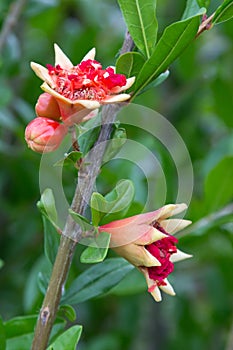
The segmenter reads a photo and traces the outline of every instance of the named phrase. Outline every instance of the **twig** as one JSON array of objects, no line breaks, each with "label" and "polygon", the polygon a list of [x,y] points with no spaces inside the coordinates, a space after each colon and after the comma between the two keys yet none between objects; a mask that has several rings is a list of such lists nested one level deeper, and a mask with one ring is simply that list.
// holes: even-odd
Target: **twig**
[{"label": "twig", "polygon": [[19,1],[15,1],[10,7],[9,12],[6,18],[5,19],[2,29],[0,33],[0,53],[1,53],[3,49],[8,36],[18,22],[18,20],[25,4],[27,0],[17,0]]},{"label": "twig", "polygon": [[211,24],[213,18],[215,14],[214,12],[213,14],[205,19],[204,20],[200,25],[197,33],[196,36],[197,37],[203,32],[206,30],[207,30],[211,29],[212,26],[212,22]]},{"label": "twig", "polygon": [[[69,272],[70,266],[76,245],[81,238],[82,233],[79,225],[74,222],[72,218],[69,215],[61,238],[60,244],[55,262],[47,291],[41,308],[36,327],[32,346],[31,350],[45,350],[47,346],[52,328],[56,315],[57,309],[58,309],[63,287]],[[102,110],[102,127],[97,141],[92,150],[84,160],[80,168],[78,178],[78,182],[72,203],[72,209],[82,215],[84,215],[92,193],[95,182],[100,170],[103,157],[112,128],[112,123],[115,121],[117,113],[124,104],[114,104],[104,106]],[[127,48],[132,47],[132,38],[127,34],[122,48]]]}]

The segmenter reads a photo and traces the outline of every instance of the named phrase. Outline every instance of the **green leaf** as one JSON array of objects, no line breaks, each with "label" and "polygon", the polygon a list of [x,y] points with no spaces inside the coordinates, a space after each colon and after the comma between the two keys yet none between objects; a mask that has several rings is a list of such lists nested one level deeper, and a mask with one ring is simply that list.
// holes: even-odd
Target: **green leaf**
[{"label": "green leaf", "polygon": [[81,255],[80,260],[83,263],[95,263],[102,262],[105,258],[107,254],[110,242],[111,235],[106,232],[102,232],[99,234],[90,241],[90,246],[85,249]]},{"label": "green leaf", "polygon": [[43,223],[44,229],[44,249],[45,255],[49,262],[53,265],[53,264],[55,260],[59,244],[60,240],[60,236],[57,232],[57,231],[48,219],[44,216],[42,216]]},{"label": "green leaf", "polygon": [[92,221],[94,226],[98,226],[100,222],[104,217],[105,220],[111,221],[118,215],[125,213],[128,209],[133,199],[134,195],[134,188],[133,183],[129,180],[120,180],[114,189],[104,197],[99,193],[95,192],[92,194],[91,201]]},{"label": "green leaf", "polygon": [[142,90],[140,91],[138,95],[139,95],[145,92],[150,89],[155,87],[161,84],[167,79],[170,74],[169,70],[164,71],[166,72],[160,74],[156,79],[149,84]]},{"label": "green leaf", "polygon": [[147,287],[145,279],[143,275],[138,269],[134,268],[133,270],[129,272],[125,278],[115,287],[110,291],[111,294],[118,295],[132,295],[146,291]]},{"label": "green leaf", "polygon": [[77,167],[77,161],[81,159],[82,155],[82,153],[77,151],[73,151],[69,153],[66,153],[64,157],[64,158],[55,163],[54,166],[64,166],[75,165],[73,166]]},{"label": "green leaf", "polygon": [[120,282],[134,267],[130,264],[123,258],[111,258],[113,259],[108,259],[103,262],[93,266],[85,271],[74,280],[70,287],[67,291],[62,299],[62,303],[77,304],[98,296],[108,292],[112,288]]},{"label": "green leaf", "polygon": [[95,231],[95,227],[89,223],[87,219],[78,213],[75,212],[71,209],[69,209],[69,212],[75,222],[77,222],[81,228],[83,232],[91,232]]},{"label": "green leaf", "polygon": [[[182,20],[184,20],[188,18],[192,17],[196,15],[200,9],[200,6],[197,0],[187,0],[186,5],[186,7],[182,17]],[[204,8],[203,11],[205,10]]]},{"label": "green leaf", "polygon": [[23,350],[30,349],[33,339],[34,334],[33,333],[23,334],[14,338],[7,339],[6,350]]},{"label": "green leaf", "polygon": [[124,74],[126,77],[137,76],[138,74],[145,62],[145,59],[140,53],[136,52],[128,52],[124,54],[123,54],[117,59],[116,64],[116,72],[119,74]]},{"label": "green leaf", "polygon": [[23,335],[23,334],[32,333],[34,332],[34,328],[38,317],[38,315],[32,315],[28,316],[21,316],[11,319],[4,324],[6,336],[7,339],[12,338]]},{"label": "green leaf", "polygon": [[4,350],[6,349],[6,337],[4,325],[1,316],[0,318],[0,341],[1,349]]},{"label": "green leaf", "polygon": [[103,161],[103,162],[107,162],[113,158],[120,150],[127,140],[126,131],[124,128],[117,128],[113,133],[110,140],[109,140],[104,154]]},{"label": "green leaf", "polygon": [[52,224],[56,229],[59,233],[62,230],[58,227],[57,222],[57,212],[56,208],[55,201],[52,190],[48,188],[46,189],[45,189],[41,196],[41,197],[40,201],[37,202],[37,206],[41,212]]},{"label": "green leaf", "polygon": [[118,0],[118,2],[126,22],[129,31],[136,45],[143,53],[148,59],[156,42],[158,25],[156,17],[156,0]]},{"label": "green leaf", "polygon": [[200,20],[199,18],[204,12],[201,10],[196,16],[179,22],[174,23],[167,27],[155,48],[150,58],[144,65],[137,78],[135,87],[134,96],[140,90],[144,89],[150,82],[157,78],[160,74],[165,72],[173,61],[174,61],[192,41],[194,39],[199,27]]},{"label": "green leaf", "polygon": [[0,261],[0,269],[4,266],[4,262],[1,258]]},{"label": "green leaf", "polygon": [[59,308],[57,315],[59,317],[65,318],[69,320],[71,322],[75,322],[76,318],[76,313],[73,307],[67,304],[68,305],[61,305]]},{"label": "green leaf", "polygon": [[76,325],[71,327],[58,337],[47,349],[48,350],[76,350],[77,345],[81,335],[82,330],[82,326],[78,325]]},{"label": "green leaf", "polygon": [[205,198],[206,208],[210,211],[214,211],[220,208],[226,204],[233,199],[233,188],[232,184],[233,174],[233,157],[226,157],[210,172],[206,180],[205,187]]},{"label": "green leaf", "polygon": [[[90,128],[86,129],[78,138],[78,143],[81,151],[83,155],[86,155],[93,146],[95,143],[98,137],[100,130],[100,125],[96,126],[96,123],[101,121],[100,120],[99,118],[94,118],[94,124],[92,123],[90,123]],[[93,121],[91,120],[90,120],[91,122]],[[87,124],[86,122],[85,126]]]},{"label": "green leaf", "polygon": [[233,17],[233,0],[225,0],[222,4],[222,5],[218,7],[213,18],[212,23],[215,24],[223,22],[229,20]]}]

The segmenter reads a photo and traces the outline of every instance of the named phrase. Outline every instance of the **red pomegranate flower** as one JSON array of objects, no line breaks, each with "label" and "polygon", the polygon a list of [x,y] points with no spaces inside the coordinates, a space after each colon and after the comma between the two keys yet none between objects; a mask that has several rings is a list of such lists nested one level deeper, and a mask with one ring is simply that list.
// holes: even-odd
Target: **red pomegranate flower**
[{"label": "red pomegranate flower", "polygon": [[59,105],[61,113],[61,117],[63,121],[69,124],[83,122],[92,109],[96,109],[105,104],[125,101],[130,98],[130,94],[121,93],[130,88],[134,82],[134,76],[128,79],[123,75],[115,73],[115,67],[110,67],[103,69],[101,64],[95,60],[95,49],[90,50],[79,65],[74,66],[69,59],[55,43],[55,66],[48,64],[46,68],[32,61],[31,66],[34,71],[44,82],[41,86],[42,89],[54,97],[57,101]]},{"label": "red pomegranate flower", "polygon": [[107,232],[111,234],[111,246],[116,252],[138,268],[144,275],[146,279],[149,291],[156,301],[161,301],[161,296],[160,289],[171,295],[176,295],[167,278],[173,270],[175,262],[191,257],[191,255],[184,253],[177,249],[178,239],[171,235],[184,228],[191,223],[189,220],[177,219],[167,219],[171,216],[179,213],[183,211],[188,207],[184,204],[169,204],[155,211],[137,215],[124,219],[115,221],[99,227],[99,232]]}]

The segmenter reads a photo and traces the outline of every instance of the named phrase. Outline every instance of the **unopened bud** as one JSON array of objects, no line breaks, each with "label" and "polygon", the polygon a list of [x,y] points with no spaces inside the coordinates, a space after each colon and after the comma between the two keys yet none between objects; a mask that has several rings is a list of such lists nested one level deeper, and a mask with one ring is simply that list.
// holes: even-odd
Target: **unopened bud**
[{"label": "unopened bud", "polygon": [[56,120],[59,120],[61,115],[60,110],[58,104],[56,100],[53,96],[48,93],[42,93],[39,97],[36,104],[35,109],[36,113],[38,117],[44,117]]},{"label": "unopened bud", "polygon": [[37,117],[30,122],[26,128],[25,133],[25,139],[28,145],[33,151],[41,153],[47,153],[53,151],[58,148],[67,132],[66,126],[55,121],[49,118]]}]

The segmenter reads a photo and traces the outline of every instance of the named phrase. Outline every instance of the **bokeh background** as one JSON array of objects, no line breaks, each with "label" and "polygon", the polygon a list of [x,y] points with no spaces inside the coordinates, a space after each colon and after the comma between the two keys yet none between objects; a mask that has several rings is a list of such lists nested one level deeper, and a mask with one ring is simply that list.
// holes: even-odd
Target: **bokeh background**
[{"label": "bokeh background", "polygon": [[[194,185],[192,201],[186,216],[195,223],[188,231],[180,234],[180,248],[194,255],[193,259],[176,265],[171,280],[177,292],[177,297],[164,296],[162,303],[155,304],[137,273],[128,278],[117,288],[104,297],[91,300],[77,306],[77,322],[85,326],[78,349],[93,350],[117,350],[121,349],[170,350],[183,349],[198,350],[229,350],[233,349],[233,190],[232,182],[233,176],[233,31],[232,20],[217,26],[197,39],[172,66],[170,77],[161,85],[136,98],[135,103],[151,108],[163,115],[174,125],[186,144],[192,161],[194,172]],[[34,61],[44,64],[53,62],[53,42],[58,43],[74,63],[78,63],[89,49],[95,46],[97,50],[97,58],[105,66],[114,64],[125,33],[125,24],[115,0],[28,0],[25,5],[0,51],[0,228],[0,258],[5,263],[0,271],[0,313],[4,321],[16,316],[38,313],[43,295],[37,285],[38,274],[43,264],[43,232],[42,221],[36,205],[40,197],[38,176],[41,156],[28,149],[24,140],[24,129],[28,122],[35,117],[34,106],[40,91],[40,81],[30,69],[29,62]],[[136,195],[135,211],[139,213],[145,202],[146,192],[145,179],[139,169],[129,162],[117,160],[105,165],[97,186],[105,194],[122,178],[132,179],[137,190]],[[145,144],[158,157],[167,181],[166,204],[176,200],[177,175],[175,167],[165,147],[150,136],[126,126],[129,137]],[[167,25],[179,19],[185,6],[185,1],[158,1],[159,33]],[[75,184],[75,171],[65,171],[64,176],[64,187],[71,199]],[[70,280],[87,267],[79,262],[80,247],[77,251],[70,273]],[[0,26],[4,21],[14,1],[0,1]],[[212,13],[222,1],[211,1],[208,13]]]}]

